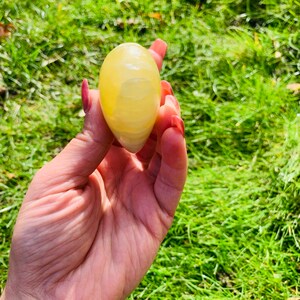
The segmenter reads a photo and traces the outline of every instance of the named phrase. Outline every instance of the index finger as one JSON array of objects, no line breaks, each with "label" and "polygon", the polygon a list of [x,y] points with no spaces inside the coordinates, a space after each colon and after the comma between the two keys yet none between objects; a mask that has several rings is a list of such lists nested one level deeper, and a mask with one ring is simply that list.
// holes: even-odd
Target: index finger
[{"label": "index finger", "polygon": [[160,39],[156,39],[152,44],[149,49],[149,50],[153,57],[157,65],[159,70],[161,70],[163,62],[163,60],[166,54],[167,50],[167,43]]}]

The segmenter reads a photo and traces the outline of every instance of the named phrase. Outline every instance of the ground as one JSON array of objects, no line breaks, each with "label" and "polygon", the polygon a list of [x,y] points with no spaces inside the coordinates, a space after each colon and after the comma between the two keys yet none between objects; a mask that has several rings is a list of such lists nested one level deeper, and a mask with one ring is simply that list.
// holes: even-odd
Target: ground
[{"label": "ground", "polygon": [[0,289],[4,287],[7,274],[10,239],[17,212],[33,174],[57,153],[82,127],[82,114],[80,96],[80,85],[83,78],[88,78],[91,87],[97,88],[99,68],[106,54],[115,46],[123,42],[135,41],[146,47],[157,37],[164,39],[170,46],[161,75],[162,79],[170,81],[182,108],[182,116],[185,122],[189,161],[189,171],[187,183],[171,229],[163,244],[153,265],[139,286],[128,299],[300,299],[300,238],[299,229],[300,204],[300,154],[299,61],[300,3],[295,0],[241,1],[181,1],[177,0],[113,1],[98,0],[52,1],[5,1],[0,2],[0,233]]}]

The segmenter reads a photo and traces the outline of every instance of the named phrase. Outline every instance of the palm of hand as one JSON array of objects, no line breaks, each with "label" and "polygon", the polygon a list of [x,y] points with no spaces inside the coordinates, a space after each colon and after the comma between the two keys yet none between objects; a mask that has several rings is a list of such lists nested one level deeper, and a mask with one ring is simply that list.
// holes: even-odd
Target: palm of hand
[{"label": "palm of hand", "polygon": [[[23,224],[17,224],[17,229],[13,255],[26,257],[26,265],[35,266],[30,269],[18,269],[29,279],[27,286],[37,286],[41,283],[45,283],[42,289],[58,298],[79,299],[84,298],[93,299],[102,295],[103,299],[119,299],[130,293],[140,280],[151,264],[157,252],[158,248],[172,221],[172,217],[160,205],[154,190],[156,164],[160,161],[152,160],[152,172],[149,168],[144,168],[135,155],[127,153],[124,149],[112,146],[110,151],[94,173],[89,178],[87,183],[80,189],[70,189],[43,196],[38,201],[26,203],[21,211],[20,223],[24,220]],[[22,213],[26,213],[27,209],[31,212],[30,217],[22,219]],[[90,298],[85,294],[87,290],[90,294]],[[18,233],[23,238],[18,240]],[[22,249],[22,253],[18,253],[18,249]],[[47,190],[52,190],[50,185]],[[80,286],[75,284],[80,281]],[[101,281],[101,285],[96,284]]]}]

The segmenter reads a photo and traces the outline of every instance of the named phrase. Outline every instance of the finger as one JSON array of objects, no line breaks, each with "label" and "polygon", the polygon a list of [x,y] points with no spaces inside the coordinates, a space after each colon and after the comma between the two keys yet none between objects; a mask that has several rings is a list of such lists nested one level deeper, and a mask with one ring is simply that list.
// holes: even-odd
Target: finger
[{"label": "finger", "polygon": [[171,95],[167,95],[165,98],[165,105],[171,107],[175,110],[176,114],[176,115],[180,116],[181,114],[180,106],[178,101],[175,96]]},{"label": "finger", "polygon": [[58,183],[63,182],[64,188],[70,188],[70,185],[75,185],[77,186],[85,183],[89,175],[92,174],[100,163],[110,147],[113,140],[113,136],[105,121],[100,107],[99,92],[95,90],[89,90],[87,80],[83,80],[82,87],[82,100],[84,109],[86,114],[83,129],[58,155],[39,172],[39,177],[41,177],[47,182],[51,181],[53,186]]},{"label": "finger", "polygon": [[161,83],[161,102],[160,104],[161,106],[165,104],[165,99],[167,95],[173,95],[174,97],[174,93],[170,83],[168,81],[162,80]]},{"label": "finger", "polygon": [[137,151],[136,156],[138,159],[142,164],[144,168],[147,168],[150,161],[151,161],[152,157],[155,152],[157,141],[157,136],[155,132],[153,131],[146,142],[142,149],[138,152]]},{"label": "finger", "polygon": [[170,95],[167,95],[165,99],[165,103],[164,105],[160,107],[158,116],[157,121],[155,125],[155,128],[157,136],[157,143],[155,151],[159,153],[162,151],[160,151],[161,139],[162,135],[167,128],[171,126],[171,124],[172,116],[176,116],[180,117],[180,108],[179,104],[177,100],[174,96]]},{"label": "finger", "polygon": [[158,153],[160,156],[160,141],[162,133],[169,127],[171,126],[171,119],[173,115],[176,115],[176,111],[174,107],[169,105],[164,104],[159,110],[157,121],[153,130],[153,134],[150,137],[145,145],[141,151],[137,153],[138,159],[142,162],[144,167],[148,172],[151,177],[156,176],[156,173],[158,160],[154,158]]},{"label": "finger", "polygon": [[162,207],[168,214],[173,215],[179,200],[186,177],[187,169],[187,157],[184,136],[184,125],[182,120],[180,117],[180,110],[179,103],[173,95],[167,95],[165,103],[160,109],[158,119],[156,126],[157,136],[158,142],[157,140],[156,150],[149,164],[147,171],[149,176],[154,182],[154,188],[156,196]]},{"label": "finger", "polygon": [[162,135],[167,128],[172,127],[172,118],[178,116],[176,109],[172,102],[170,104],[168,100],[167,100],[165,104],[161,107],[159,111],[158,118],[155,128],[156,134],[156,142],[155,149],[152,150],[152,154],[149,162],[148,163],[147,174],[152,178],[156,178],[160,167],[161,161],[161,141]]},{"label": "finger", "polygon": [[154,191],[161,208],[170,216],[174,215],[177,206],[185,184],[187,173],[187,158],[186,145],[183,133],[183,121],[177,116],[172,116],[172,126],[165,130],[161,139],[161,158],[159,170],[154,185]]},{"label": "finger", "polygon": [[149,50],[153,57],[157,65],[159,70],[161,70],[163,62],[163,60],[166,54],[167,50],[167,43],[160,39],[156,39],[152,44],[149,49]]},{"label": "finger", "polygon": [[[155,152],[157,141],[157,131],[155,127],[155,125],[147,141],[141,151],[139,151],[136,155],[137,157],[144,166],[146,169]],[[165,81],[161,81],[161,106],[165,104],[165,100],[166,96],[170,95],[173,96],[173,91],[171,86],[169,82]],[[178,108],[179,106],[178,101],[177,104]],[[177,101],[176,98],[175,101]]]}]

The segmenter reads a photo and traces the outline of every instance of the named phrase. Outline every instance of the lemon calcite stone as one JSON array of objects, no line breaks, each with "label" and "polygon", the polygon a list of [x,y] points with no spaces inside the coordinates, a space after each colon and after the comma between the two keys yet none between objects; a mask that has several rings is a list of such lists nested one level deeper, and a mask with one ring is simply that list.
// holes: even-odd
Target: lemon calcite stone
[{"label": "lemon calcite stone", "polygon": [[124,43],[113,49],[106,57],[101,67],[99,78],[100,102],[104,117],[115,137],[124,148],[133,153],[137,152],[143,147],[149,136],[155,123],[160,105],[161,92],[160,77],[158,68],[153,58],[148,50],[136,43]]}]

